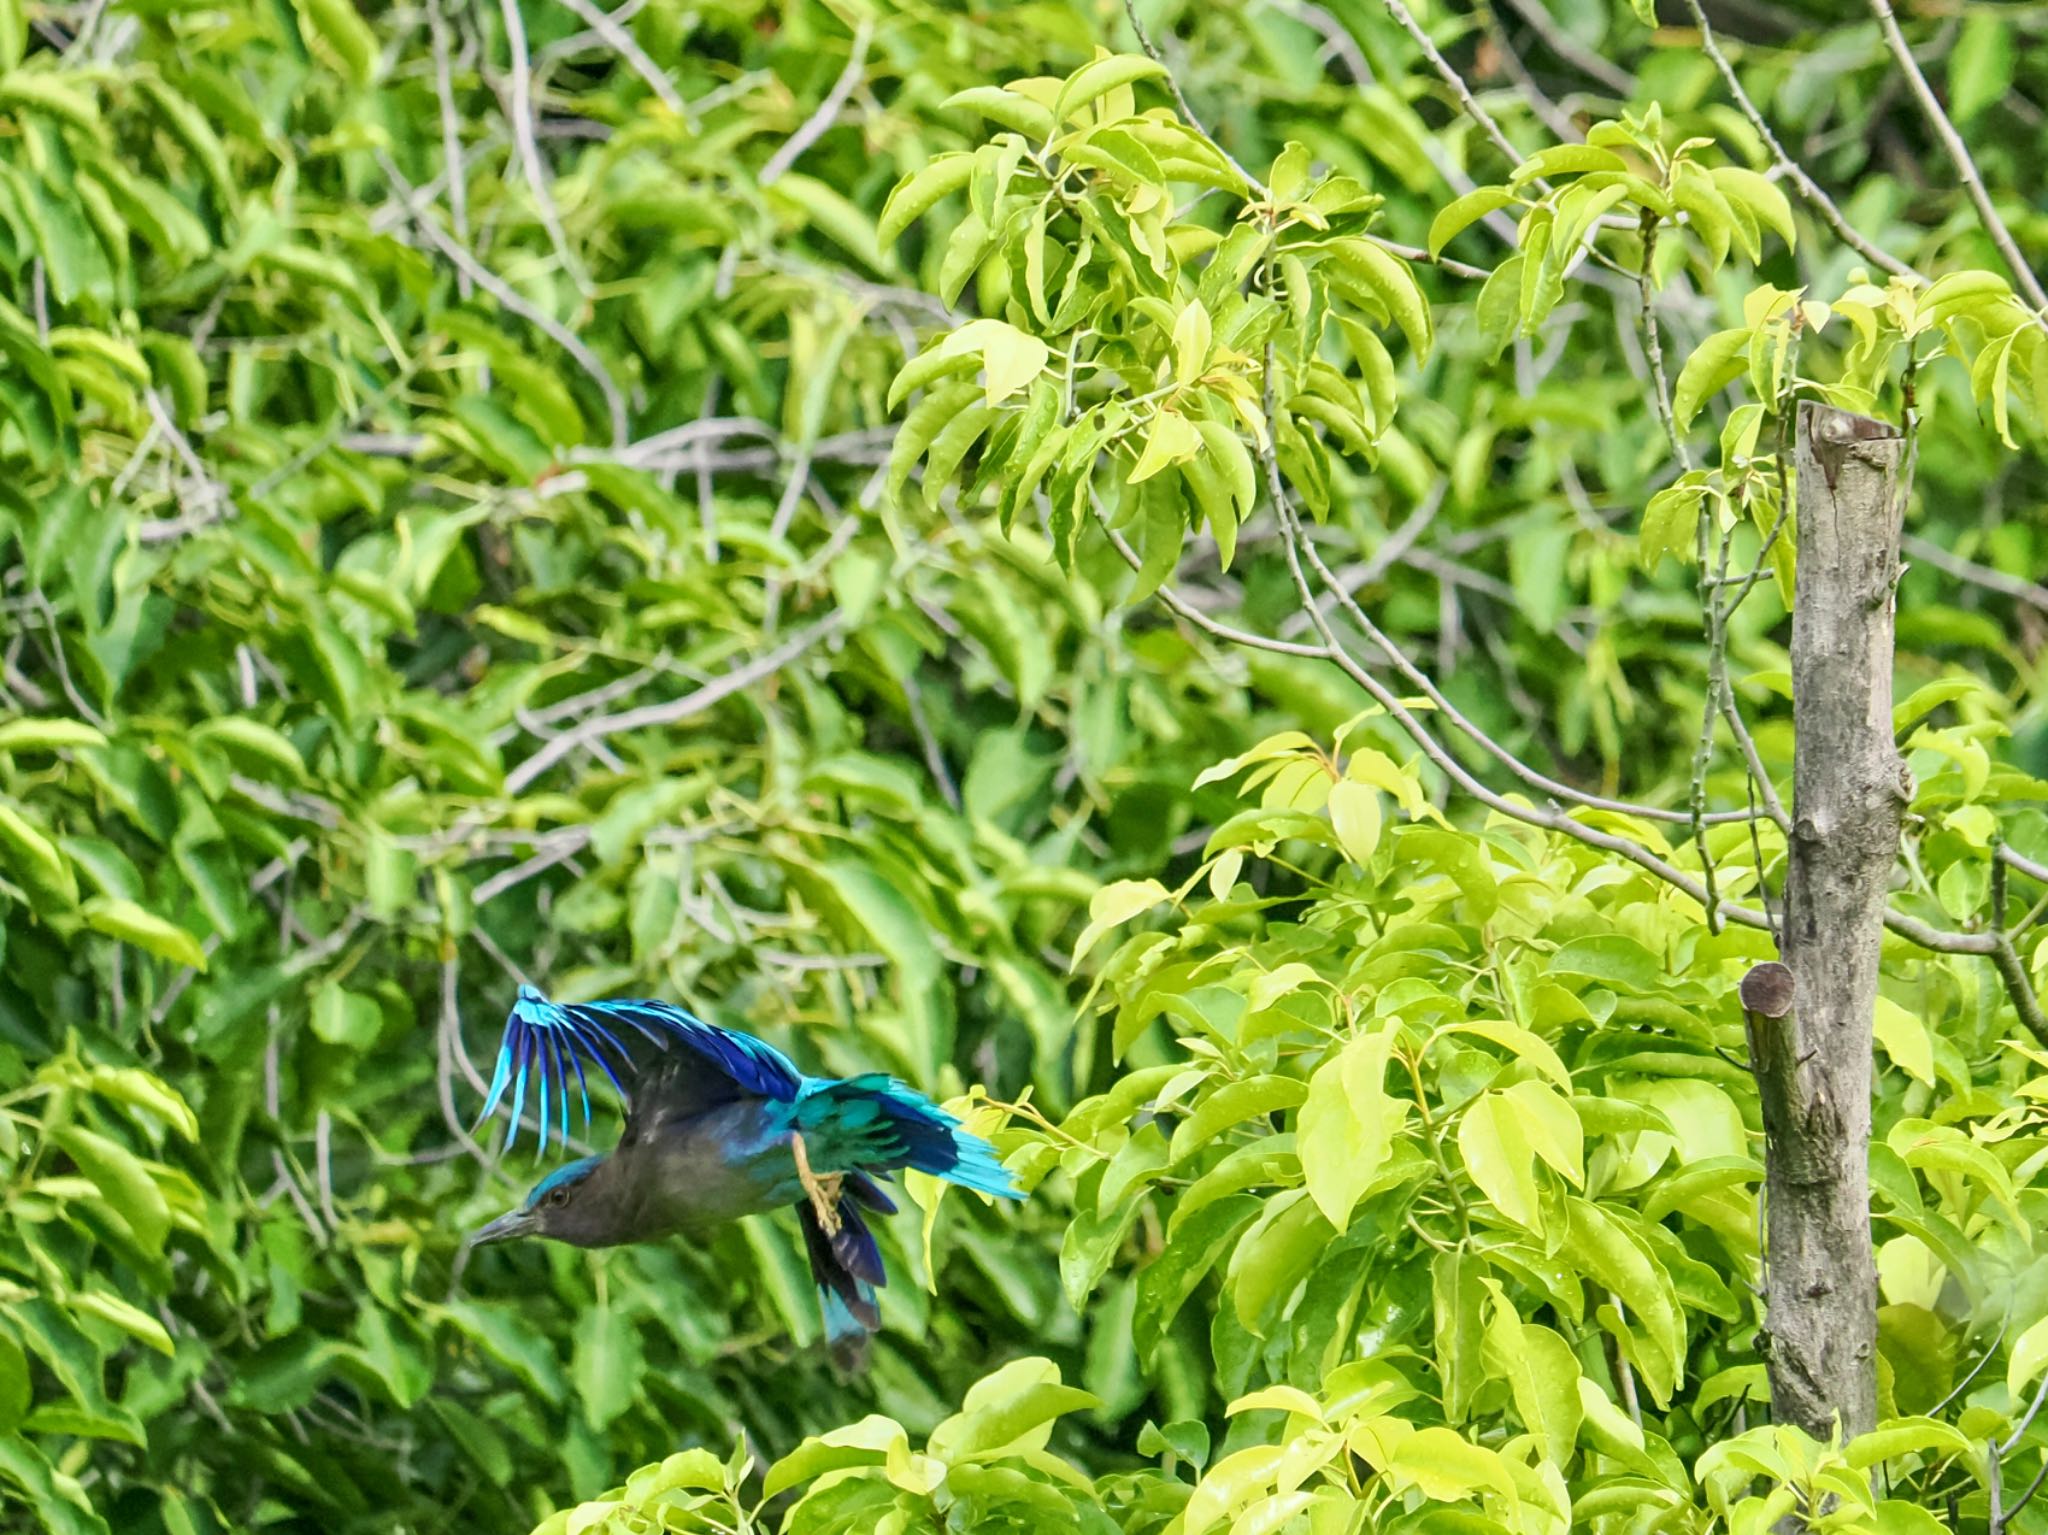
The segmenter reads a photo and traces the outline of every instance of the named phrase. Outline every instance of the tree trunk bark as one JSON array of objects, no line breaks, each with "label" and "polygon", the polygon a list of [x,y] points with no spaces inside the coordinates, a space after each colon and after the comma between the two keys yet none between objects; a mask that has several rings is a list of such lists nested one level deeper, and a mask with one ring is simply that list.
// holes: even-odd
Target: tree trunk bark
[{"label": "tree trunk bark", "polygon": [[1796,742],[1793,821],[1785,886],[1781,965],[1759,965],[1742,986],[1766,1135],[1768,1223],[1767,1322],[1774,1417],[1826,1440],[1838,1425],[1844,1438],[1872,1429],[1876,1419],[1876,1287],[1868,1187],[1874,1016],[1885,903],[1912,781],[1891,729],[1895,589],[1900,569],[1898,477],[1903,439],[1896,427],[1822,405],[1806,402],[1798,415],[1796,588],[1791,651]]}]

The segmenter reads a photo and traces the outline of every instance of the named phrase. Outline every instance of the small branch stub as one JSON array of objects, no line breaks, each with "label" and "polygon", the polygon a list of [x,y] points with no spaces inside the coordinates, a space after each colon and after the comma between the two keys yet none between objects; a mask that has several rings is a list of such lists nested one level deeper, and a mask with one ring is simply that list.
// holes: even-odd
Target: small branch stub
[{"label": "small branch stub", "polygon": [[1745,1012],[1773,1020],[1785,1017],[1792,1009],[1796,988],[1794,975],[1789,967],[1779,961],[1766,961],[1755,966],[1743,977],[1738,993]]}]

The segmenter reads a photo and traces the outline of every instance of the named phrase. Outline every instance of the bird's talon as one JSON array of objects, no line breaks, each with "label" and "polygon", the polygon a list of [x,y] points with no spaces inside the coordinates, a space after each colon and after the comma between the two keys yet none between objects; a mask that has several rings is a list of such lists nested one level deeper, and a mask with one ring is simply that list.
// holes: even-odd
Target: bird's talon
[{"label": "bird's talon", "polygon": [[827,1237],[836,1236],[844,1223],[836,1211],[845,1175],[836,1173],[823,1175],[815,1174],[810,1165],[804,1140],[800,1133],[792,1133],[791,1144],[801,1185],[810,1201],[821,1229]]}]

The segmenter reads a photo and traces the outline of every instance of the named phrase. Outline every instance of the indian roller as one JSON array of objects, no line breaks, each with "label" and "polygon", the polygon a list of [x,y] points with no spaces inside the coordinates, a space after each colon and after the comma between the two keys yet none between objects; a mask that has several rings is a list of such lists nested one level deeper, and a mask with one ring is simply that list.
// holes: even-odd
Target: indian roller
[{"label": "indian roller", "polygon": [[519,1206],[474,1233],[470,1246],[536,1235],[594,1249],[704,1232],[722,1222],[793,1205],[801,1224],[832,1355],[843,1366],[856,1366],[880,1320],[875,1290],[886,1282],[882,1259],[865,1217],[896,1210],[880,1181],[908,1167],[993,1197],[1018,1198],[1021,1193],[991,1146],[918,1091],[881,1072],[840,1079],[806,1076],[782,1052],[748,1034],[711,1025],[674,1004],[646,999],[562,1004],[523,984],[509,1016],[479,1125],[511,1094],[507,1150],[518,1133],[531,1079],[536,1088],[539,1150],[545,1152],[553,1119],[567,1144],[573,1092],[590,1124],[588,1063],[602,1070],[628,1108],[621,1136],[609,1155],[582,1158],[547,1173]]}]

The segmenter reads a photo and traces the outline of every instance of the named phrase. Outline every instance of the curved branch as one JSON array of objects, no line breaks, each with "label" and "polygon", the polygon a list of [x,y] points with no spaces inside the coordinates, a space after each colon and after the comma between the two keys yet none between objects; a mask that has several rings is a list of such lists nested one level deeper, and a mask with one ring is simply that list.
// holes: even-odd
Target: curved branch
[{"label": "curved branch", "polygon": [[1720,49],[1700,0],[1685,0],[1700,34],[1703,50],[1715,64],[1737,106],[1772,155],[1776,168],[1839,238],[1867,260],[1897,276],[1913,276],[1913,269],[1858,233],[1831,198],[1787,152],[1769,124],[1742,85],[1729,59]]},{"label": "curved branch", "polygon": [[1971,154],[1918,65],[1897,22],[1889,0],[1870,0],[1870,6],[1887,44],[1919,102],[1927,122],[1948,155],[1988,235],[2001,254],[2035,312],[2035,322],[2048,330],[2048,321],[2038,312],[2048,308],[2048,294],[2022,256],[2014,237],[1994,208]]}]

